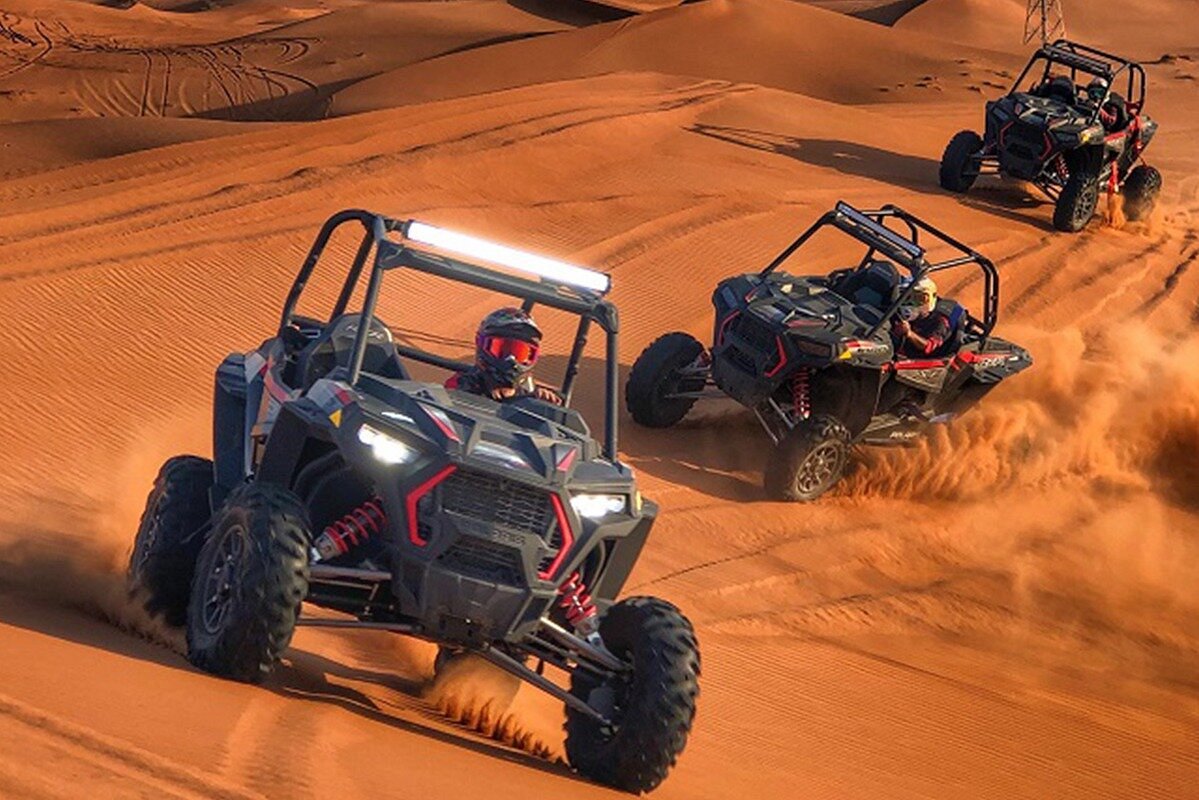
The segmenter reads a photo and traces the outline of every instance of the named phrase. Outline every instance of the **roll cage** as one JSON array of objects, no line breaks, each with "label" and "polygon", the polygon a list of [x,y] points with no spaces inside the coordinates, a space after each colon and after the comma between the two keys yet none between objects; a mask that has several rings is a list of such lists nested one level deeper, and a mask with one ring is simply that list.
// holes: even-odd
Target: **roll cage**
[{"label": "roll cage", "polygon": [[1127,76],[1125,101],[1132,113],[1139,113],[1144,107],[1146,81],[1144,69],[1139,63],[1130,61],[1098,49],[1064,39],[1060,39],[1038,49],[1013,84],[1009,95],[1019,93],[1028,75],[1039,61],[1045,62],[1038,84],[1047,80],[1053,67],[1057,65],[1069,68],[1071,81],[1078,85],[1078,74],[1104,78],[1108,83],[1108,91],[1092,111],[1091,122],[1096,120],[1102,107],[1122,76]]},{"label": "roll cage", "polygon": [[[526,312],[540,304],[580,316],[576,334],[559,390],[565,406],[569,404],[592,322],[604,331],[606,339],[604,456],[610,460],[617,460],[618,356],[619,319],[615,305],[603,298],[608,290],[608,276],[563,264],[557,266],[592,276],[602,288],[584,288],[564,279],[542,276],[538,281],[443,254],[441,248],[416,241],[412,235],[418,225],[428,230],[436,230],[416,220],[397,220],[357,208],[334,213],[321,228],[288,294],[280,320],[280,338],[296,319],[296,306],[333,233],[347,223],[359,223],[365,230],[327,323],[345,314],[373,250],[361,311],[368,324],[359,324],[351,353],[348,382],[355,386],[359,380],[368,343],[369,321],[373,320],[384,274],[395,269],[411,269],[520,299]],[[458,371],[472,366],[410,345],[394,344],[397,355],[446,370]],[[495,249],[527,258],[530,263],[549,260],[494,245]]]},{"label": "roll cage", "polygon": [[[973,263],[978,265],[984,277],[984,305],[982,321],[970,317],[981,339],[988,337],[997,321],[999,301],[999,280],[996,268],[990,260],[926,222],[896,206],[888,204],[877,210],[859,210],[839,200],[834,209],[824,214],[759,273],[760,278],[766,278],[819,231],[826,226],[833,226],[867,246],[867,251],[856,268],[861,269],[878,253],[905,267],[912,278],[867,334],[873,336],[886,325],[913,291],[918,280],[929,274]],[[959,256],[931,263],[926,258],[926,251],[919,241],[922,232],[959,252]],[[886,225],[883,220],[897,220],[905,225],[906,235]]]}]

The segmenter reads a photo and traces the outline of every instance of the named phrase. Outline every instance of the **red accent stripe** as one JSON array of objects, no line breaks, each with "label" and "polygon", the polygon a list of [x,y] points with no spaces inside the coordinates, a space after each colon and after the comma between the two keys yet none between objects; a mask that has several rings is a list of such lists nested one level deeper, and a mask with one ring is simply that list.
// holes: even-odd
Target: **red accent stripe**
[{"label": "red accent stripe", "polygon": [[279,402],[286,402],[289,398],[289,394],[286,389],[279,384],[275,379],[272,373],[267,372],[264,379],[264,385],[270,395]]},{"label": "red accent stripe", "polygon": [[779,361],[773,368],[765,373],[765,377],[772,378],[783,368],[787,361],[781,337],[776,336],[776,342],[778,351]]},{"label": "red accent stripe", "polygon": [[438,484],[444,480],[457,469],[455,465],[448,465],[429,479],[420,485],[410,493],[406,499],[406,504],[409,541],[421,547],[425,546],[429,543],[420,537],[418,529],[417,510],[417,505],[420,499],[429,493]]},{"label": "red accent stripe", "polygon": [[894,367],[897,370],[928,369],[943,367],[947,365],[947,361],[943,360],[908,360],[904,361],[896,361]]},{"label": "red accent stripe", "polygon": [[567,452],[557,463],[557,470],[563,472],[567,472],[573,464],[578,454],[578,450],[575,448],[570,448]]},{"label": "red accent stripe", "polygon": [[735,318],[740,315],[741,311],[733,311],[720,323],[716,338],[716,344],[722,343],[728,327]]},{"label": "red accent stripe", "polygon": [[993,352],[989,352],[984,355],[969,351],[957,353],[957,359],[970,364],[981,362],[982,360],[992,358],[998,356],[1007,356],[1011,355],[1011,351]]},{"label": "red accent stripe", "polygon": [[422,405],[421,407],[428,417],[433,420],[442,432],[451,440],[457,442],[461,441],[456,431],[440,418],[440,415]]},{"label": "red accent stripe", "polygon": [[562,564],[572,547],[574,540],[573,533],[560,496],[556,494],[551,494],[550,498],[562,536],[562,544],[556,557],[546,570],[537,574],[543,580],[550,580]]}]

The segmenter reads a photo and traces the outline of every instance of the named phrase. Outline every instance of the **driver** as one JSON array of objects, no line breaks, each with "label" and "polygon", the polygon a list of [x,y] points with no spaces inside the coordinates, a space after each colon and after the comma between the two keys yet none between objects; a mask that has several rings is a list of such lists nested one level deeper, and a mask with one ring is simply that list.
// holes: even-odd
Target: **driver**
[{"label": "driver", "polygon": [[519,307],[505,307],[492,312],[481,321],[476,334],[476,361],[474,366],[450,377],[444,387],[487,396],[500,402],[523,397],[532,397],[559,405],[564,401],[555,390],[534,381],[532,372],[538,358],[542,333],[530,315]]},{"label": "driver", "polygon": [[891,332],[896,354],[909,358],[933,355],[952,334],[948,316],[936,310],[937,300],[937,287],[932,279],[926,276],[919,279],[892,319]]},{"label": "driver", "polygon": [[1086,91],[1089,101],[1095,106],[1099,106],[1099,119],[1105,130],[1110,132],[1122,128],[1127,115],[1126,102],[1122,96],[1115,92],[1108,94],[1109,84],[1107,80],[1097,77],[1088,84]]}]

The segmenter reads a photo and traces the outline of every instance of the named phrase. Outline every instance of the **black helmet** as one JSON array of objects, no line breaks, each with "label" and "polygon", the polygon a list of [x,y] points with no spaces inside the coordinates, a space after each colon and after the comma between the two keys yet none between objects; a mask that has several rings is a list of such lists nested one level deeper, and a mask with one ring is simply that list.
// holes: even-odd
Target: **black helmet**
[{"label": "black helmet", "polygon": [[529,314],[522,309],[514,307],[505,307],[492,312],[481,321],[476,334],[476,354],[477,364],[495,385],[515,387],[523,376],[532,370],[538,358],[542,332]]},{"label": "black helmet", "polygon": [[1095,77],[1088,85],[1086,90],[1088,98],[1095,104],[1103,100],[1107,93],[1110,85],[1108,81],[1101,77]]}]

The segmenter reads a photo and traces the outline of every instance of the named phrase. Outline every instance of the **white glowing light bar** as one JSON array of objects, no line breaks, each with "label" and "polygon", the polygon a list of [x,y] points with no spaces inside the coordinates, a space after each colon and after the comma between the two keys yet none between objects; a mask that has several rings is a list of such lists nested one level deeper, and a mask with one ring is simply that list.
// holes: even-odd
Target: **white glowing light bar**
[{"label": "white glowing light bar", "polygon": [[413,241],[536,275],[558,283],[603,294],[610,290],[611,278],[605,274],[533,254],[463,234],[439,228],[413,220],[407,227],[407,238]]}]

